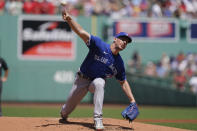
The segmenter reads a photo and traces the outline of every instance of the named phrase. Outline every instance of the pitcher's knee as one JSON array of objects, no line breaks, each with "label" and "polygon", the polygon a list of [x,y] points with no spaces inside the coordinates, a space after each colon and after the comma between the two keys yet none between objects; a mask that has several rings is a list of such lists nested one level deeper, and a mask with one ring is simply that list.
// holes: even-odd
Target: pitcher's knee
[{"label": "pitcher's knee", "polygon": [[105,80],[102,78],[98,78],[94,79],[93,83],[96,88],[99,87],[103,87],[104,89],[105,84]]},{"label": "pitcher's knee", "polygon": [[94,93],[96,89],[97,90],[104,90],[105,82],[106,81],[102,78],[97,78],[93,80],[89,87],[89,91],[92,93]]}]

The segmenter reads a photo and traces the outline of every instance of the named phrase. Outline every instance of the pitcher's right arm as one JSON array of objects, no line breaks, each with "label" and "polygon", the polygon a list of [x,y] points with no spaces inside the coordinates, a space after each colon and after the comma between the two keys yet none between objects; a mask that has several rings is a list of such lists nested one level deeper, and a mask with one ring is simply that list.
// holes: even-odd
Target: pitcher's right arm
[{"label": "pitcher's right arm", "polygon": [[64,21],[66,21],[74,32],[87,44],[89,42],[90,38],[90,34],[81,27],[77,22],[72,19],[72,18],[66,10],[66,9],[62,11],[62,17]]}]

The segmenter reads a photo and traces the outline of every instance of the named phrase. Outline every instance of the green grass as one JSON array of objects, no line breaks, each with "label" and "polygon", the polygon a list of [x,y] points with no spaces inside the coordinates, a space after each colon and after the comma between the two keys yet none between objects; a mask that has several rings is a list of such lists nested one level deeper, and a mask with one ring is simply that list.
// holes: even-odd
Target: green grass
[{"label": "green grass", "polygon": [[[148,119],[169,120],[174,120],[178,119],[187,120],[197,120],[197,108],[188,107],[182,108],[184,107],[149,107],[143,106],[143,107],[139,106],[140,114],[138,118],[137,119]],[[51,106],[53,107],[47,106],[31,106],[23,107],[25,106],[19,107],[14,106],[8,105],[10,106],[3,106],[3,115],[5,116],[20,117],[60,117],[59,112],[61,108],[60,106]],[[120,119],[122,119],[121,113],[124,108],[124,106],[119,107],[117,106],[110,106],[104,105],[103,113],[104,117]],[[70,116],[71,117],[92,117],[93,111],[93,106],[78,106]],[[180,128],[193,130],[197,130],[197,124],[187,123],[153,123],[151,124],[155,124],[167,126]]]},{"label": "green grass", "polygon": [[5,116],[20,117],[58,117],[59,113],[58,115],[58,108],[56,107],[21,107],[9,106],[7,107],[3,107],[3,115]]},{"label": "green grass", "polygon": [[159,125],[171,127],[175,127],[185,129],[193,130],[197,130],[197,124],[189,123],[155,123],[149,122],[149,124]]},{"label": "green grass", "polygon": [[197,108],[193,107],[140,107],[140,113],[141,111],[139,118],[144,119],[197,119]]}]

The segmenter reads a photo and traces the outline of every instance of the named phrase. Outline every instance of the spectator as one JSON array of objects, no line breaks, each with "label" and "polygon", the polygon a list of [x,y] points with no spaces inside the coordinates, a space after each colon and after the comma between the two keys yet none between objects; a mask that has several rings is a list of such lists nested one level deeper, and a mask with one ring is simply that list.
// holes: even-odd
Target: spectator
[{"label": "spectator", "polygon": [[173,16],[176,18],[181,18],[182,14],[181,16],[181,10],[182,9],[178,8],[174,11]]},{"label": "spectator", "polygon": [[185,72],[186,70],[186,75],[187,79],[191,78],[193,76],[194,72],[193,72],[191,64],[189,62],[188,67],[187,65]]},{"label": "spectator", "polygon": [[160,61],[156,66],[156,75],[161,78],[162,78],[166,77],[168,73],[166,68],[164,68],[164,67],[161,63]]},{"label": "spectator", "polygon": [[192,0],[192,4],[194,8],[195,12],[193,17],[196,18],[197,18],[197,0]]},{"label": "spectator", "polygon": [[155,77],[156,75],[156,65],[152,62],[148,62],[148,64],[146,65],[144,73],[145,75]]},{"label": "spectator", "polygon": [[152,17],[162,17],[162,13],[161,4],[160,2],[156,0],[153,5],[152,8]]},{"label": "spectator", "polygon": [[174,76],[174,81],[176,88],[180,91],[184,91],[185,89],[185,85],[187,81],[185,80],[187,80],[184,74],[184,72],[178,71],[177,71]]},{"label": "spectator", "polygon": [[55,14],[60,14],[61,13],[60,2],[57,0],[49,0],[49,2],[51,2],[54,6],[54,10]]},{"label": "spectator", "polygon": [[110,3],[110,7],[109,7],[111,11],[110,12],[110,16],[113,18],[118,18],[122,17],[122,12],[120,10],[121,8],[116,0],[111,0]]},{"label": "spectator", "polygon": [[41,6],[40,2],[37,1],[39,0],[33,0],[33,14],[41,14]]},{"label": "spectator", "polygon": [[5,3],[5,1],[4,0],[0,0],[0,15],[4,13]]},{"label": "spectator", "polygon": [[188,63],[187,59],[185,59],[181,61],[180,62],[178,66],[178,70],[182,72],[185,71],[188,64]]},{"label": "spectator", "polygon": [[189,81],[190,88],[192,93],[197,94],[197,71],[196,74],[194,76],[193,75]]},{"label": "spectator", "polygon": [[10,13],[12,15],[18,15],[22,14],[22,12],[23,4],[21,0],[10,0],[10,2],[7,6],[8,13]]},{"label": "spectator", "polygon": [[185,5],[186,9],[187,15],[188,18],[192,18],[195,13],[195,11],[194,7],[191,2],[193,0],[182,0]]},{"label": "spectator", "polygon": [[79,2],[78,3],[74,5],[72,4],[70,4],[69,9],[69,13],[74,16],[85,15],[84,13],[83,15],[83,10],[84,8],[82,4],[84,3]]},{"label": "spectator", "polygon": [[55,12],[55,7],[52,3],[47,1],[48,0],[42,0],[44,1],[40,3],[41,9],[40,7],[41,11],[41,14],[54,14]]},{"label": "spectator", "polygon": [[141,11],[139,16],[142,17],[147,17],[148,15],[148,13],[150,2],[146,0],[142,0],[140,6]]},{"label": "spectator", "polygon": [[170,59],[170,73],[172,73],[176,72],[176,71],[178,67],[178,63],[177,59],[173,56],[171,54]]},{"label": "spectator", "polygon": [[165,53],[163,53],[162,56],[161,60],[161,64],[163,67],[164,69],[165,67],[165,70],[169,71],[170,65],[170,60],[169,56]]},{"label": "spectator", "polygon": [[91,0],[84,0],[83,4],[84,8],[84,15],[87,16],[91,16],[94,9],[93,8]]},{"label": "spectator", "polygon": [[163,16],[166,17],[172,17],[173,14],[172,13],[169,6],[165,5],[167,6],[163,7]]},{"label": "spectator", "polygon": [[[116,0],[65,0],[67,1],[67,5],[69,5],[67,9],[70,9],[69,13],[70,13],[75,16],[82,15],[88,16],[95,15],[104,15],[111,16],[112,18],[133,17],[174,17],[183,19],[190,18],[196,18],[197,16],[197,1],[195,0],[120,0],[122,1]],[[34,9],[33,14],[54,14],[61,13],[61,9],[60,2],[57,0],[45,0],[42,2],[43,0],[24,0],[24,5],[21,6],[26,8],[24,8],[24,13],[31,14],[31,8],[32,5],[28,3],[29,1],[33,1]],[[16,1],[23,1],[21,0],[7,0],[5,5],[6,9],[9,13],[13,14],[13,11],[10,10],[10,6],[11,4],[13,7],[12,3]],[[42,5],[44,8],[41,7],[41,3],[46,3]],[[14,15],[19,14],[21,13],[14,13]],[[1,1],[6,1],[4,0],[0,0]],[[2,12],[1,8],[0,12]],[[45,10],[47,9],[48,11]]]},{"label": "spectator", "polygon": [[140,15],[141,10],[140,6],[141,2],[141,0],[133,0],[132,3],[133,12],[132,16],[137,17]]},{"label": "spectator", "polygon": [[23,5],[23,12],[26,14],[33,14],[34,6],[33,2],[31,1],[33,0],[26,0]]},{"label": "spectator", "polygon": [[129,59],[128,64],[130,71],[130,72],[135,73],[135,72],[140,70],[141,68],[141,57],[137,51],[135,51],[132,56],[130,60]]},{"label": "spectator", "polygon": [[7,11],[10,15],[11,13],[11,8],[10,7],[14,0],[9,0],[7,1],[6,2],[5,7],[6,13]]},{"label": "spectator", "polygon": [[176,58],[178,62],[179,63],[185,59],[185,56],[183,52],[182,51],[180,52],[179,53]]},{"label": "spectator", "polygon": [[14,15],[19,15],[23,13],[23,4],[22,0],[17,0],[15,1],[16,5],[14,13]]},{"label": "spectator", "polygon": [[182,0],[180,4],[179,3],[179,8],[180,8],[182,13],[186,13],[186,6]]}]

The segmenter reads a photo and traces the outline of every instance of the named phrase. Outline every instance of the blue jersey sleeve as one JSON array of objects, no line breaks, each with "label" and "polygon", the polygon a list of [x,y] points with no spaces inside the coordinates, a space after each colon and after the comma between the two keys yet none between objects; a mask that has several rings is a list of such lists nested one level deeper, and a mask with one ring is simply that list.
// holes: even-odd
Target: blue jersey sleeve
[{"label": "blue jersey sleeve", "polygon": [[121,58],[119,65],[117,67],[118,71],[116,75],[115,76],[116,79],[120,81],[122,81],[126,80],[126,75],[124,65],[124,63]]},{"label": "blue jersey sleeve", "polygon": [[102,40],[98,37],[91,35],[89,42],[88,41],[87,46],[89,49],[93,49],[99,46],[100,46],[100,45],[102,42]]},{"label": "blue jersey sleeve", "polygon": [[122,81],[126,80],[125,70],[123,70],[119,72],[118,73],[115,77],[117,80]]}]

